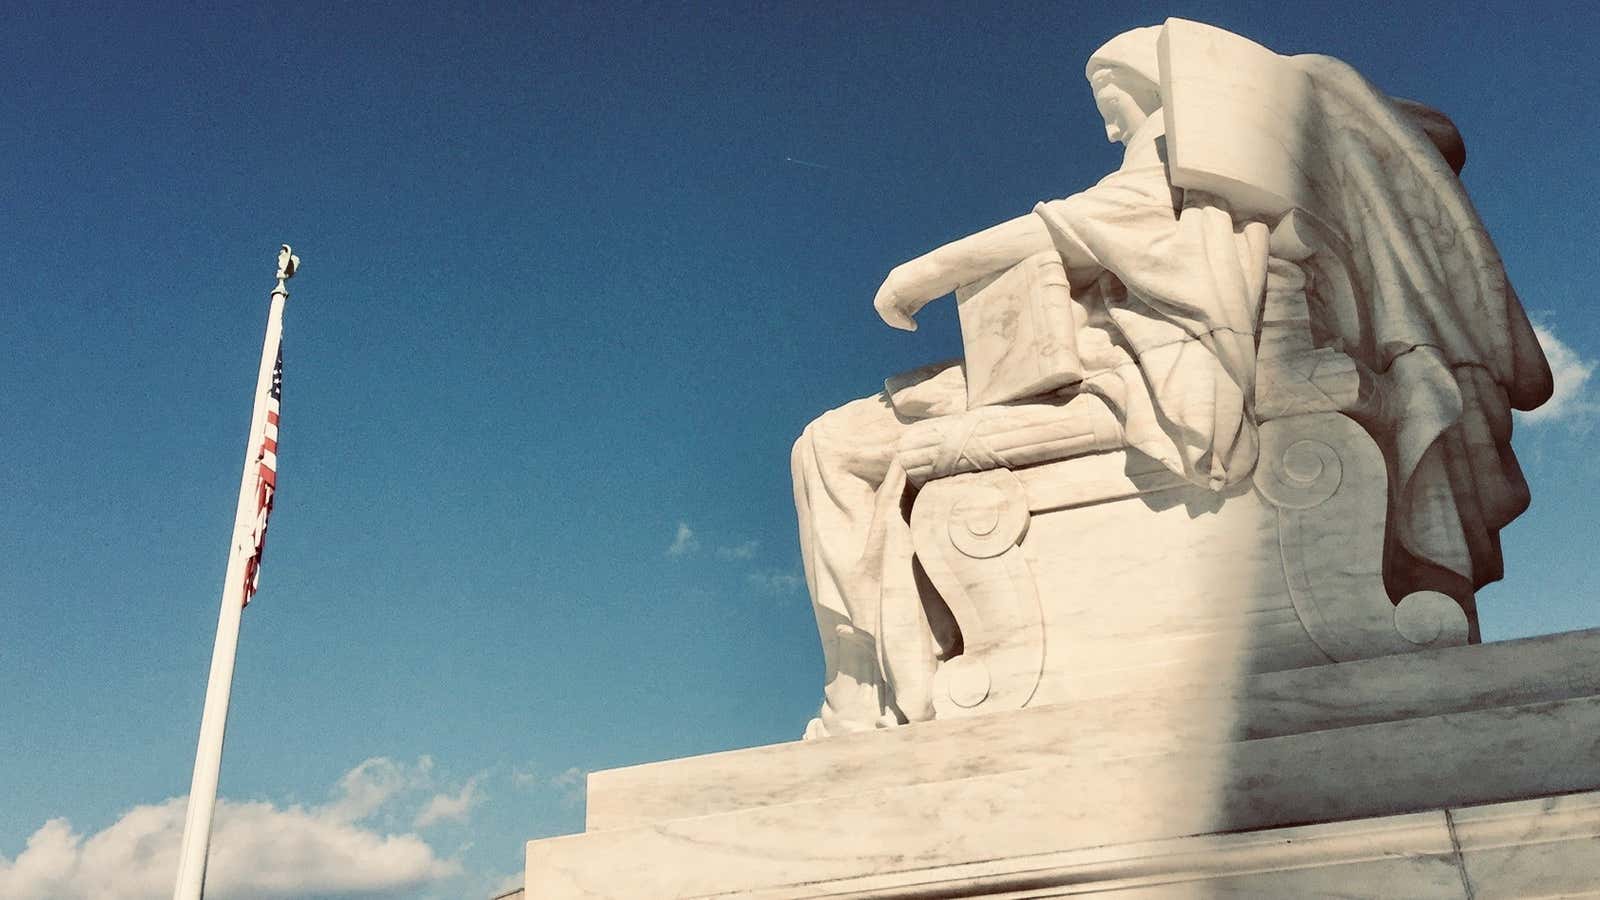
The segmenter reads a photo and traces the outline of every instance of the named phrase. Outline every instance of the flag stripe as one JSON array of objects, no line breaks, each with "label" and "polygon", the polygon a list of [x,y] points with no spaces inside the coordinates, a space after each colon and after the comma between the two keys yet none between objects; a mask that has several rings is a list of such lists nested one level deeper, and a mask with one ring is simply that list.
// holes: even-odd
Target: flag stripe
[{"label": "flag stripe", "polygon": [[282,350],[280,342],[266,404],[266,417],[261,443],[257,450],[258,475],[256,516],[253,532],[254,551],[246,566],[243,604],[247,606],[259,587],[260,567],[264,552],[268,522],[276,491],[277,452],[280,415],[282,368]]}]

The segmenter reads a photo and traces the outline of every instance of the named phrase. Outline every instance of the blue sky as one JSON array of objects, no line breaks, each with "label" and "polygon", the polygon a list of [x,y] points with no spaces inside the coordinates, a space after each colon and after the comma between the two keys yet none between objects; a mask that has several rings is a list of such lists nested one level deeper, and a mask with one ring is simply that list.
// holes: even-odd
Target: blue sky
[{"label": "blue sky", "polygon": [[1447,110],[1468,140],[1467,184],[1550,351],[1563,389],[1551,411],[1517,427],[1534,509],[1503,534],[1509,578],[1479,595],[1488,639],[1600,625],[1591,556],[1600,325],[1590,311],[1600,277],[1592,50],[1600,30],[1581,4],[1045,4],[643,4],[504,6],[209,5],[205,10],[13,3],[0,13],[0,238],[7,248],[0,339],[0,886],[58,892],[117,867],[126,897],[167,895],[164,847],[188,783],[275,248],[288,240],[304,258],[287,313],[280,490],[259,597],[246,612],[221,789],[223,831],[240,855],[213,873],[252,897],[247,848],[305,833],[344,853],[349,882],[308,884],[291,895],[484,896],[520,870],[523,840],[581,829],[583,771],[796,738],[819,700],[820,653],[800,574],[787,465],[790,442],[816,413],[876,389],[885,375],[960,352],[949,305],[929,307],[916,335],[888,330],[870,309],[875,287],[896,262],[1092,183],[1115,165],[1081,72],[1090,50],[1119,31],[1177,14],[1227,27],[1279,50],[1343,57],[1385,89]]}]

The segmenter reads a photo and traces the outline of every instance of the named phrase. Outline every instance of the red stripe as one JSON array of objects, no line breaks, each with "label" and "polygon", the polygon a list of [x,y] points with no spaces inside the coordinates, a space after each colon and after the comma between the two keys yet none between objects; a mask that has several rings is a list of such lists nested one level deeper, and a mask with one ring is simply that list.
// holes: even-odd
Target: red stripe
[{"label": "red stripe", "polygon": [[275,481],[276,475],[274,470],[263,463],[259,468],[259,478],[269,487],[275,488]]},{"label": "red stripe", "polygon": [[255,556],[248,562],[244,578],[244,586],[242,607],[247,607],[258,587],[257,573],[259,569],[259,556]]},{"label": "red stripe", "polygon": [[267,422],[275,426],[279,424],[279,416],[278,412],[272,410],[268,410],[267,415]]},{"label": "red stripe", "polygon": [[277,441],[270,437],[264,437],[264,446],[266,451],[271,452],[275,454],[277,451]]}]

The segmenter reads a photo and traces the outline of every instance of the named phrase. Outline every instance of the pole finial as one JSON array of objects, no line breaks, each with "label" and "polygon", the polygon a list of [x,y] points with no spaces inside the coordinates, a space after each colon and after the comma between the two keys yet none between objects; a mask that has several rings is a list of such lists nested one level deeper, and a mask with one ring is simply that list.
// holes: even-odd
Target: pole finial
[{"label": "pole finial", "polygon": [[281,293],[286,297],[288,293],[285,282],[294,276],[298,269],[300,262],[299,258],[293,254],[291,246],[287,244],[282,244],[278,256],[277,283],[274,294]]}]

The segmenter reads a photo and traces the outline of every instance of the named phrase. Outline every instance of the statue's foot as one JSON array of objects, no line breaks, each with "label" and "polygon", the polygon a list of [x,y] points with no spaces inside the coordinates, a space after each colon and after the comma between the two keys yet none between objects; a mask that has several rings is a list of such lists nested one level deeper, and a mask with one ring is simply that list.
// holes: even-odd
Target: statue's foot
[{"label": "statue's foot", "polygon": [[821,739],[830,736],[820,717],[814,717],[808,722],[803,735],[802,740],[808,741]]},{"label": "statue's foot", "polygon": [[835,735],[897,727],[902,724],[894,714],[886,712],[869,725],[836,720],[833,729],[829,728],[822,717],[814,717],[808,723],[803,733],[802,740],[810,741],[830,737]]}]

